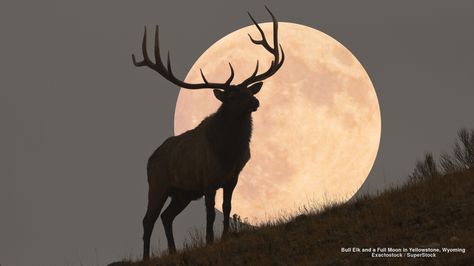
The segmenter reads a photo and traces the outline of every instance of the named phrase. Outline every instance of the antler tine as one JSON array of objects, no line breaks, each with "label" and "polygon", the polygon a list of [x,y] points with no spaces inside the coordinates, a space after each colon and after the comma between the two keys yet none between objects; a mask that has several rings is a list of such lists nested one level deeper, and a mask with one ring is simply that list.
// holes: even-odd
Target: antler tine
[{"label": "antler tine", "polygon": [[285,59],[285,56],[284,51],[281,44],[279,44],[280,49],[282,54],[281,56],[281,60],[278,65],[278,67],[279,69],[282,65]]},{"label": "antler tine", "polygon": [[285,59],[285,54],[280,44],[280,49],[282,52],[282,54],[280,62],[277,64],[273,63],[276,61],[272,61],[272,62],[268,70],[265,72],[257,76],[254,80],[249,83],[248,84],[263,80],[271,76],[280,69],[281,65],[282,66]]},{"label": "antler tine", "polygon": [[259,66],[259,60],[257,60],[256,68],[255,69],[252,75],[244,81],[243,80],[242,84],[249,84],[246,82],[248,82],[255,78],[258,72]]},{"label": "antler tine", "polygon": [[192,84],[182,81],[175,77],[172,71],[171,64],[170,55],[168,51],[167,63],[167,67],[165,67],[162,60],[160,55],[159,38],[159,29],[158,24],[155,29],[155,44],[154,48],[155,56],[155,64],[151,61],[148,55],[147,48],[147,31],[145,26],[145,31],[143,36],[142,45],[143,61],[137,61],[135,56],[136,55],[132,54],[132,60],[134,65],[138,67],[146,66],[154,70],[160,74],[165,78],[173,83],[178,86],[189,89],[206,89],[204,88],[219,89],[225,90],[229,87],[234,75],[234,71],[231,64],[230,66],[231,70],[231,75],[225,83],[209,83],[206,79],[201,70],[201,75],[205,83]]},{"label": "antler tine", "polygon": [[203,80],[207,85],[208,82],[203,73],[202,69],[200,69],[200,73]]},{"label": "antler tine", "polygon": [[255,44],[262,45],[268,50],[273,50],[269,45],[266,39],[266,37],[262,29],[252,16],[250,12],[248,12],[248,14],[251,19],[257,28],[260,33],[262,37],[262,40],[257,40],[253,39],[253,38],[249,33],[248,35],[251,41]]},{"label": "antler tine", "polygon": [[268,11],[272,18],[273,26],[273,33],[274,31],[273,38],[273,52],[275,56],[274,64],[277,64],[279,61],[279,55],[278,48],[279,44],[278,43],[278,23],[274,15],[265,4],[265,9]]},{"label": "antler tine", "polygon": [[167,59],[167,69],[170,76],[174,78],[174,76],[172,72],[171,65],[170,57],[170,53],[168,50]]},{"label": "antler tine", "polygon": [[229,61],[229,64],[231,72],[230,76],[226,82],[224,83],[228,86],[229,86],[234,77],[234,70],[231,63]]},{"label": "antler tine", "polygon": [[140,66],[145,66],[147,65],[148,57],[146,46],[147,38],[147,34],[146,25],[144,28],[144,34],[142,40],[142,51],[144,60],[143,60],[140,62],[137,61],[134,54],[132,54],[132,60],[135,66],[139,67]]},{"label": "antler tine", "polygon": [[[257,28],[261,35],[261,40],[254,40],[250,34],[248,34],[253,44],[262,45],[269,53],[273,54],[274,58],[268,70],[260,75],[256,75],[258,70],[258,64],[257,69],[252,76],[246,79],[242,84],[247,85],[256,82],[261,81],[273,75],[282,65],[284,61],[284,53],[281,44],[278,43],[278,22],[276,18],[272,12],[271,12],[267,6],[265,6],[266,10],[268,11],[272,18],[273,26],[273,47],[270,46],[262,29],[249,12],[248,13],[251,19]],[[280,61],[280,57],[279,50],[283,51],[282,52],[281,59]]]}]

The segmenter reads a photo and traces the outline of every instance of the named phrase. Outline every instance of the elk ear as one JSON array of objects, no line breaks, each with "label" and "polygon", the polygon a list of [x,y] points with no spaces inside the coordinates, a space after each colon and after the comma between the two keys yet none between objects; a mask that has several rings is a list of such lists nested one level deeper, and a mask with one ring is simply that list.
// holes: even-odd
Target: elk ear
[{"label": "elk ear", "polygon": [[250,86],[249,88],[252,93],[253,94],[257,94],[260,90],[263,84],[263,82],[260,82],[256,83]]},{"label": "elk ear", "polygon": [[224,102],[225,94],[223,91],[216,89],[213,90],[213,91],[216,98],[222,102]]}]

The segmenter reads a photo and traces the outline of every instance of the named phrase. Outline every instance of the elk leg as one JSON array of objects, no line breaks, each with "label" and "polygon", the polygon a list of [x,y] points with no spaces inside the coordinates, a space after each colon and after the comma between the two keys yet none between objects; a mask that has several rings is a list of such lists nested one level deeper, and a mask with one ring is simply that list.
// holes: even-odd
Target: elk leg
[{"label": "elk leg", "polygon": [[148,206],[147,211],[143,219],[143,232],[144,230],[143,238],[144,246],[143,255],[143,259],[145,260],[149,259],[150,247],[150,240],[154,225],[160,213],[163,206],[166,201],[167,197],[165,193],[161,191],[149,191],[148,198]]},{"label": "elk leg", "polygon": [[212,191],[208,191],[205,195],[205,201],[207,218],[206,235],[206,243],[209,244],[213,243],[214,237],[213,230],[213,226],[215,219],[215,197],[216,191],[214,190],[210,190]]},{"label": "elk leg", "polygon": [[223,202],[222,207],[224,219],[223,220],[223,230],[222,237],[224,237],[228,234],[229,228],[229,224],[231,208],[231,200],[233,191],[235,187],[235,185],[233,184],[228,186],[224,187],[223,192]]},{"label": "elk leg", "polygon": [[172,254],[176,252],[176,248],[174,240],[172,228],[172,224],[176,216],[184,210],[186,206],[190,203],[190,201],[177,197],[173,197],[169,205],[162,214],[161,217],[167,239],[169,252]]}]

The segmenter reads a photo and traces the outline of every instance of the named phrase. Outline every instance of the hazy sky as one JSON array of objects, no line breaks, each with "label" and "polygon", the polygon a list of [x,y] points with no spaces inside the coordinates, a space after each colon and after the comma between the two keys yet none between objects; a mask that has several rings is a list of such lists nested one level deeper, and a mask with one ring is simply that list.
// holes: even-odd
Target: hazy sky
[{"label": "hazy sky", "polygon": [[[125,257],[134,257],[141,254],[141,220],[145,210],[147,189],[145,167],[148,156],[168,136],[173,134],[173,115],[178,89],[153,72],[132,66],[130,53],[139,53],[144,25],[160,24],[163,50],[171,47],[175,74],[182,78],[204,50],[221,37],[251,23],[245,12],[250,11],[258,21],[269,21],[262,4],[267,3],[280,20],[298,23],[316,28],[332,36],[350,49],[365,67],[376,89],[382,114],[382,138],[379,152],[374,168],[361,191],[372,191],[403,180],[414,166],[415,160],[428,150],[437,153],[450,148],[458,128],[474,126],[474,66],[473,1],[327,1],[320,3],[313,1],[212,1],[160,3],[156,1],[5,1],[0,4],[0,123],[0,265],[101,265]],[[175,233],[184,236],[191,221],[203,222],[203,203],[196,203],[176,222]],[[165,241],[160,235],[162,224],[157,222],[154,244]]]}]

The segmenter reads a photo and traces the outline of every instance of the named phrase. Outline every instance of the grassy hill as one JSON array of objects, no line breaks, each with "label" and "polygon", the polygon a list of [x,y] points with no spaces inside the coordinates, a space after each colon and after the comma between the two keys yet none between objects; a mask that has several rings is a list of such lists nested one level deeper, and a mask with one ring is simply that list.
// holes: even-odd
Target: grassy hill
[{"label": "grassy hill", "polygon": [[[454,156],[450,157],[446,155],[442,157],[443,172],[437,169],[436,163],[431,155],[427,155],[424,161],[418,163],[409,182],[399,187],[389,189],[375,196],[366,196],[344,204],[329,206],[321,210],[309,210],[304,214],[257,227],[245,228],[233,233],[229,238],[219,241],[212,245],[188,248],[173,255],[165,255],[146,262],[123,262],[119,265],[348,265],[474,265],[474,168],[458,163],[455,149]],[[341,248],[353,248],[437,248],[441,252],[435,252],[436,258],[408,258],[405,252],[403,258],[371,258],[372,252],[341,252]],[[465,248],[465,253],[444,253],[441,248]],[[458,159],[472,157],[474,150],[472,145],[466,153]],[[421,256],[423,252],[409,252]],[[400,252],[384,252],[396,255]],[[424,255],[433,253],[429,249]],[[471,140],[474,144],[474,130]]]},{"label": "grassy hill", "polygon": [[[122,263],[125,265],[306,265],[378,265],[387,260],[392,265],[420,264],[433,265],[474,265],[474,171],[467,170],[449,175],[432,177],[419,182],[414,182],[384,192],[377,196],[360,198],[351,203],[329,207],[316,213],[309,212],[279,223],[269,224],[256,228],[245,229],[226,239],[209,246],[192,248],[182,251],[175,255],[169,255],[154,259],[149,262]],[[343,247],[375,248],[380,247],[405,248],[415,247],[454,248],[465,248],[467,253],[437,253],[435,258],[370,258],[371,253],[356,253],[340,252]]]}]

